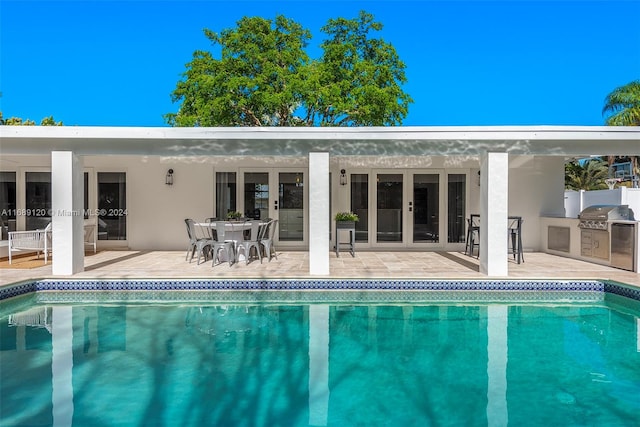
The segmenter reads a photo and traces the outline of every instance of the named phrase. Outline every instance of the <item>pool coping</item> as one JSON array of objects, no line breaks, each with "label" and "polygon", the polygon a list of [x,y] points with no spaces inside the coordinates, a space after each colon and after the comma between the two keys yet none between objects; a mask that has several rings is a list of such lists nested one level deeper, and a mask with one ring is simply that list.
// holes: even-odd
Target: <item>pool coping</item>
[{"label": "pool coping", "polygon": [[385,292],[390,300],[397,300],[399,296],[393,296],[391,291],[412,292],[430,292],[434,300],[470,296],[466,299],[493,300],[509,299],[509,295],[519,293],[533,300],[543,297],[540,293],[554,295],[554,299],[571,299],[571,294],[583,292],[603,295],[614,294],[640,302],[640,288],[611,280],[587,279],[560,279],[556,280],[508,279],[355,279],[264,278],[256,279],[205,278],[199,279],[51,279],[47,278],[20,282],[0,287],[0,301],[32,293],[106,293],[111,300],[131,300],[132,295],[144,299],[162,299],[158,293],[175,292],[162,298],[169,300],[180,292],[185,293],[181,300],[197,300],[206,298],[207,293],[222,291],[250,291],[254,293],[265,291],[271,292],[310,291],[328,291],[326,300],[340,299],[337,291]]}]

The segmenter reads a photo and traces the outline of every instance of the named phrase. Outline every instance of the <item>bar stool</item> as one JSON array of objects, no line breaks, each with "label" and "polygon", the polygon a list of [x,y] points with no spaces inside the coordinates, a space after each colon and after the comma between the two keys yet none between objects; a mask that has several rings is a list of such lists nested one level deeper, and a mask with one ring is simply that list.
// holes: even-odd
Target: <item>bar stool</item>
[{"label": "bar stool", "polygon": [[509,251],[517,262],[519,264],[524,261],[523,251],[522,244],[522,217],[518,216],[509,216],[509,225],[508,229],[509,239],[510,246]]},{"label": "bar stool", "polygon": [[467,234],[466,239],[465,254],[473,257],[474,247],[478,247],[478,258],[479,256],[479,244],[480,228],[478,224],[473,219],[478,217],[473,215],[467,219]]}]

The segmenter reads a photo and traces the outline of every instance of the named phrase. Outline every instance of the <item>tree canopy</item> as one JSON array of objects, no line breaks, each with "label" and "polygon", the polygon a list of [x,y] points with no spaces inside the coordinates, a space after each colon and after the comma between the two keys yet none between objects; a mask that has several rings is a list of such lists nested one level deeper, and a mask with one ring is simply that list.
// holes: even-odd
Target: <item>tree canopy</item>
[{"label": "tree canopy", "polygon": [[[12,117],[4,119],[2,112],[0,110],[0,125],[5,125],[28,126],[35,126],[36,122],[30,119],[24,119],[17,117]],[[63,126],[62,121],[56,122],[53,116],[49,116],[42,119],[40,123],[41,126]]]},{"label": "tree canopy", "polygon": [[272,20],[259,17],[245,17],[238,21],[236,27],[217,33],[205,28],[204,34],[219,50],[219,58],[206,51],[196,51],[171,96],[174,103],[181,103],[177,113],[169,113],[164,116],[167,123],[173,126],[371,126],[400,125],[407,114],[409,105],[414,100],[400,88],[406,82],[405,67],[392,45],[379,38],[374,38],[371,33],[382,30],[382,24],[375,22],[372,14],[362,11],[356,19],[331,18],[321,30],[327,36],[321,44],[322,54],[319,59],[311,59],[305,50],[311,39],[311,33],[296,22],[281,15]]}]

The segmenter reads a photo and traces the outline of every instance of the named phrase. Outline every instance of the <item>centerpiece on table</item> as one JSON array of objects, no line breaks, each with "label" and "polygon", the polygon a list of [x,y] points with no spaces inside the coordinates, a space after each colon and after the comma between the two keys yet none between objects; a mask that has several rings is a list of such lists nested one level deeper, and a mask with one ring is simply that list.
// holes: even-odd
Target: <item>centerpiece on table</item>
[{"label": "centerpiece on table", "polygon": [[355,229],[355,224],[359,219],[358,215],[352,212],[339,212],[335,215],[336,227],[338,229]]},{"label": "centerpiece on table", "polygon": [[241,218],[242,217],[242,213],[238,211],[231,211],[227,213],[227,220],[234,221],[239,221]]}]

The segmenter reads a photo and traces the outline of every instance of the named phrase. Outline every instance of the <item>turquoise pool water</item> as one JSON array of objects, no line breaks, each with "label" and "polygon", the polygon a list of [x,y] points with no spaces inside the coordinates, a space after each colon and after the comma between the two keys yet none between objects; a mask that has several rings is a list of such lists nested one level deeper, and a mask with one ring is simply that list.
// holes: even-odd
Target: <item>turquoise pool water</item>
[{"label": "turquoise pool water", "polygon": [[143,302],[124,303],[60,293],[49,299],[30,294],[0,304],[0,425],[5,426],[60,425],[89,426],[488,426],[500,425],[637,426],[640,409],[640,302],[616,296],[540,302],[420,302],[420,292],[410,302],[384,302],[384,295],[353,293],[351,302],[278,302],[278,297],[234,298],[228,293],[212,293],[207,302]]}]

